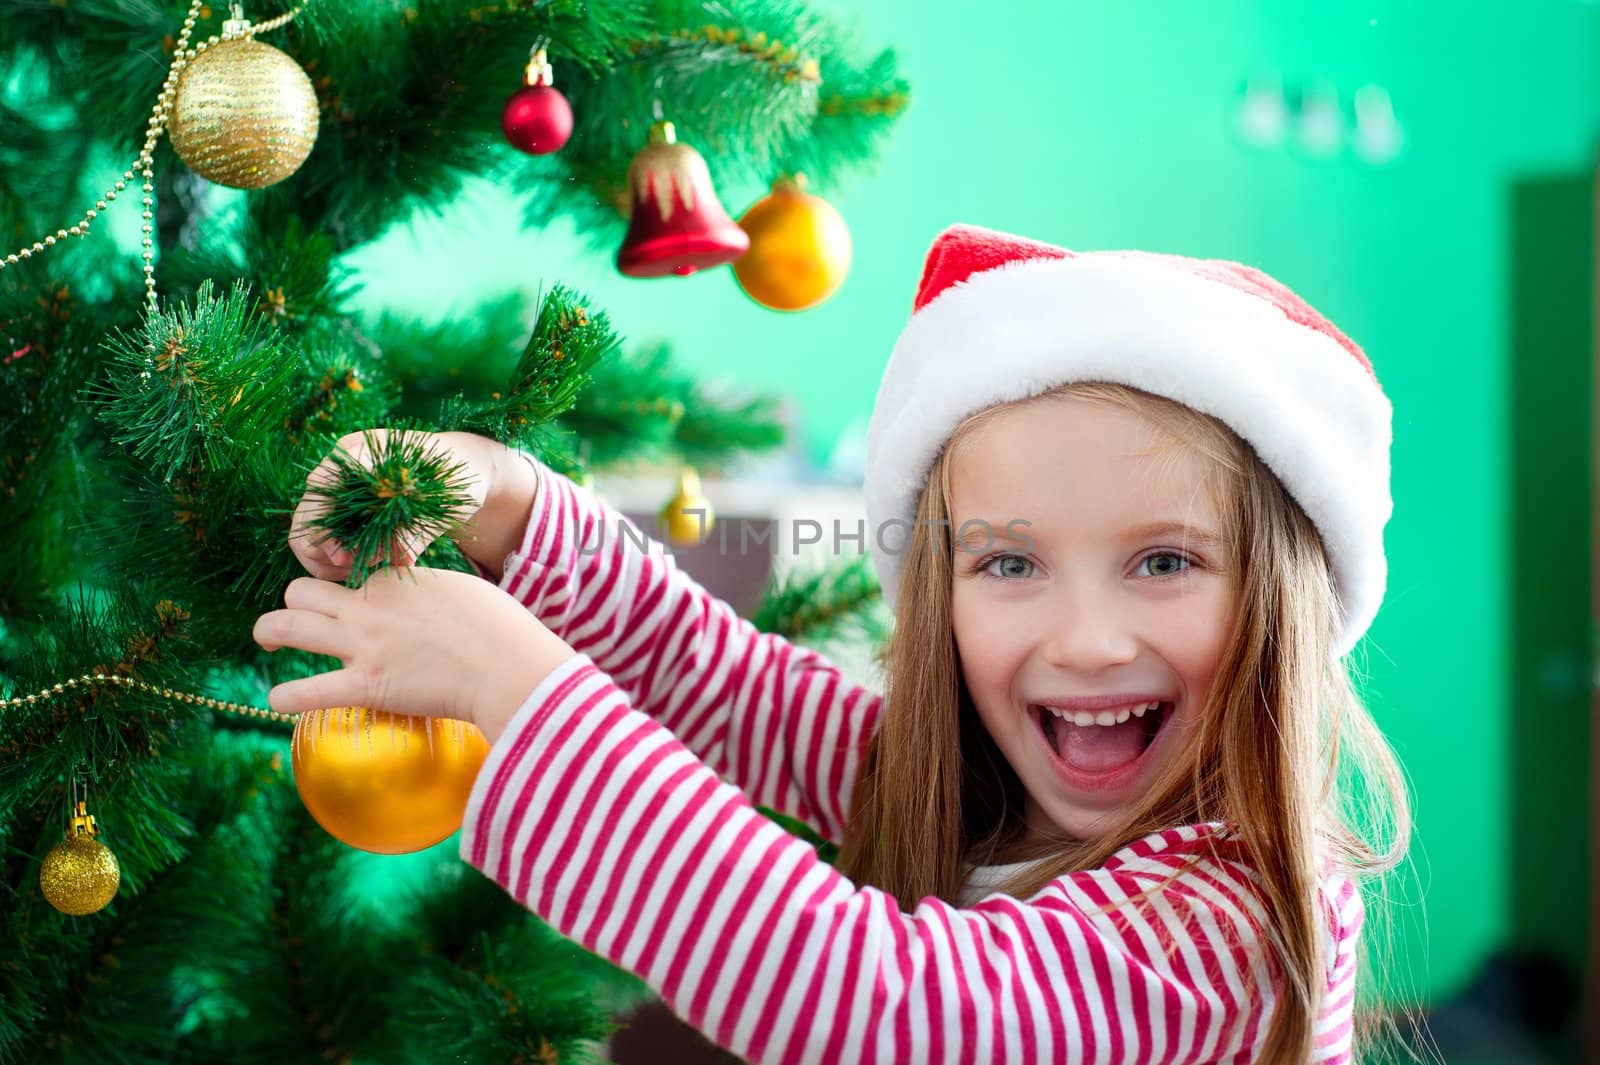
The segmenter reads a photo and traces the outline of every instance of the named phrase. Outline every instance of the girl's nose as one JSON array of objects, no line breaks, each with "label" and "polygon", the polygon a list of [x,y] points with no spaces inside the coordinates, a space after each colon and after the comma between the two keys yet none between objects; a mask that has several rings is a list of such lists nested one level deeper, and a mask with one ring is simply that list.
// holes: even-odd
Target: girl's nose
[{"label": "girl's nose", "polygon": [[1076,673],[1093,674],[1109,667],[1126,664],[1136,658],[1138,643],[1123,612],[1109,595],[1081,588],[1054,597],[1040,631],[1039,649],[1042,656],[1051,666]]}]

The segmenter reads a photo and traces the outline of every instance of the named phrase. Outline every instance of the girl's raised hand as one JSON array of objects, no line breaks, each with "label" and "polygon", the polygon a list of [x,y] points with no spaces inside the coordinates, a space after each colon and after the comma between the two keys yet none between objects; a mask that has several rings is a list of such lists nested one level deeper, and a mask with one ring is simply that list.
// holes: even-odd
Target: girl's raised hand
[{"label": "girl's raised hand", "polygon": [[[311,488],[331,485],[338,479],[334,453],[330,453],[306,476],[307,490],[302,496],[293,515],[289,540],[292,551],[309,573],[324,580],[345,581],[355,561],[348,550],[313,526],[326,507],[326,500]],[[467,523],[482,508],[493,487],[497,453],[509,450],[487,438],[460,432],[433,433],[410,431],[403,433],[405,439],[426,444],[429,451],[462,468],[466,476],[465,490],[473,503],[456,514],[460,522]],[[336,444],[358,465],[371,466],[369,440],[381,447],[395,431],[375,429],[345,435]],[[412,565],[432,541],[413,536],[390,545],[389,561],[398,565]]]},{"label": "girl's raised hand", "polygon": [[501,588],[472,574],[439,569],[388,566],[373,573],[358,590],[307,576],[287,585],[284,608],[261,615],[252,635],[268,652],[289,646],[341,659],[343,668],[279,684],[268,693],[271,710],[292,714],[323,708],[355,706],[406,714],[449,717],[476,723],[492,743],[539,682],[576,653]]}]

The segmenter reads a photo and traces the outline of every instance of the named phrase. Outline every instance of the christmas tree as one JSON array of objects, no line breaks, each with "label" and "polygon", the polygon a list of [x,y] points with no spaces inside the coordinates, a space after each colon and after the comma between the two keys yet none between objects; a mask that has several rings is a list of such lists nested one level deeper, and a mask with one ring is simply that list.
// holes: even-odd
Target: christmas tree
[{"label": "christmas tree", "polygon": [[[596,301],[550,276],[530,306],[498,298],[447,326],[354,311],[348,253],[483,178],[519,189],[528,228],[570,216],[627,275],[688,274],[732,261],[752,298],[790,310],[823,299],[839,279],[838,219],[791,177],[822,187],[864,161],[907,100],[890,52],[862,58],[835,19],[789,0],[740,0],[712,5],[666,0],[259,1],[247,12],[158,0],[0,0],[0,520],[5,554],[0,580],[0,1062],[596,1061],[621,1012],[651,997],[644,984],[561,939],[440,844],[408,858],[371,855],[329,835],[297,790],[290,722],[265,710],[268,687],[329,663],[256,647],[250,627],[301,571],[287,547],[289,519],[311,469],[344,435],[374,426],[483,433],[576,478],[639,455],[686,467],[713,466],[783,441],[771,397],[728,401],[703,391],[664,348],[630,349]],[[404,437],[331,487],[328,527],[380,557],[398,536],[439,536],[419,564],[469,568],[447,536],[459,472]],[[771,589],[756,624],[802,638],[871,601],[876,589],[859,566]],[[811,273],[786,278],[761,226],[799,212],[816,218]],[[775,180],[773,197],[741,227],[719,214],[718,184]],[[133,198],[143,218],[132,251],[107,228]],[[673,194],[693,203],[690,232],[672,214]]]}]

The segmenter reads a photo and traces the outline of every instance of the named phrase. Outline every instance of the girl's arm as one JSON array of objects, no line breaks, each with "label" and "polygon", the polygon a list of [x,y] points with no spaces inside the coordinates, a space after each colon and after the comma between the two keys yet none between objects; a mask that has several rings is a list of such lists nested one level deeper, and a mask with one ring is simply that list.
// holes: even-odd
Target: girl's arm
[{"label": "girl's arm", "polygon": [[821,654],[760,631],[680,569],[665,548],[590,491],[534,460],[536,483],[531,511],[519,546],[505,557],[500,584],[560,638],[593,661],[620,689],[628,703],[662,723],[714,771],[743,789],[753,803],[791,815],[834,841],[841,840],[857,766],[877,722],[881,697],[847,678]]},{"label": "girl's arm", "polygon": [[[580,654],[563,663],[537,686],[495,743],[468,802],[461,855],[564,935],[649,983],[674,1012],[718,1043],[754,1063],[831,1062],[1202,1062],[1250,1060],[1275,1000],[1258,937],[1262,910],[1248,871],[1235,863],[1208,858],[1201,829],[1175,829],[1125,848],[1107,867],[1061,878],[1027,904],[996,894],[965,910],[926,897],[907,915],[880,889],[854,886],[727,784]],[[1328,1020],[1325,1060],[1345,1061],[1347,1013]]]},{"label": "girl's arm", "polygon": [[1357,990],[1359,932],[1364,923],[1365,913],[1359,884],[1342,873],[1325,874],[1320,896],[1329,937],[1325,944],[1325,956],[1328,960],[1329,976],[1322,1019],[1317,1028],[1316,1042],[1318,1061],[1330,1060],[1343,1062],[1353,1060],[1351,1017]]}]

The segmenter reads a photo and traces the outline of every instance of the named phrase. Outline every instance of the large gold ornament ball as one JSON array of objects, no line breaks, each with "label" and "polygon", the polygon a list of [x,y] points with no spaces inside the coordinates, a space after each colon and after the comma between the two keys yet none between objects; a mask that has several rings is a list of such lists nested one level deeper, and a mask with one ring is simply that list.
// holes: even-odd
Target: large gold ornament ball
[{"label": "large gold ornament ball", "polygon": [[460,828],[471,789],[490,748],[486,737],[475,725],[448,718],[419,717],[351,707],[304,712],[297,720],[292,741],[292,763],[296,787],[311,816],[331,835],[354,848],[381,854],[411,853],[438,844]]},{"label": "large gold ornament ball", "polygon": [[97,912],[115,898],[120,882],[120,866],[113,852],[97,840],[87,835],[75,835],[56,845],[43,860],[39,876],[41,890],[47,901],[60,912],[77,916]]},{"label": "large gold ornament ball", "polygon": [[740,286],[755,301],[774,310],[795,311],[814,307],[834,293],[846,277],[853,253],[849,229],[839,212],[824,199],[805,192],[803,182],[797,178],[775,181],[771,194],[754,204],[738,222],[750,238],[750,249],[732,265]]},{"label": "large gold ornament ball", "polygon": [[222,41],[191,59],[179,77],[168,129],[176,153],[197,174],[215,183],[239,189],[260,189],[289,177],[300,167],[312,150],[318,130],[319,108],[312,82],[297,62],[280,50],[255,40],[245,38]]}]

